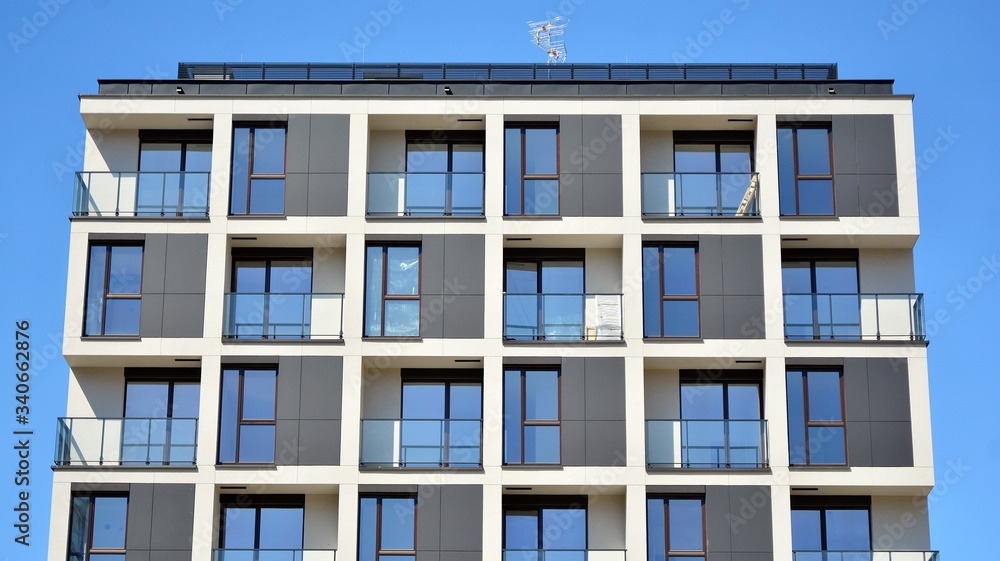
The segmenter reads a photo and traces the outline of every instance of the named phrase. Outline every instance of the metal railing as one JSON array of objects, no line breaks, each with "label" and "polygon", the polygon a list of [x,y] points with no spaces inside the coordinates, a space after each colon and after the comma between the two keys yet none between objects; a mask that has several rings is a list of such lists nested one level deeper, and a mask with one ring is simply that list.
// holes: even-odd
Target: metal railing
[{"label": "metal railing", "polygon": [[333,549],[213,549],[212,556],[212,561],[335,561],[337,550]]},{"label": "metal railing", "polygon": [[626,549],[503,549],[503,561],[626,561]]},{"label": "metal railing", "polygon": [[225,293],[223,337],[227,339],[256,340],[343,340],[343,293]]},{"label": "metal railing", "polygon": [[768,468],[767,420],[646,420],[646,464],[649,469],[673,469],[677,468],[700,469],[759,469]]},{"label": "metal railing", "polygon": [[504,324],[503,337],[508,340],[559,341],[616,341],[624,339],[622,317],[622,294],[571,293],[520,294],[504,293]]},{"label": "metal railing", "polygon": [[785,293],[783,297],[784,303],[784,330],[786,340],[897,341],[924,341],[926,337],[923,293]]},{"label": "metal railing", "polygon": [[644,217],[754,217],[760,215],[759,192],[759,174],[747,173],[642,173],[641,197],[642,213]]},{"label": "metal railing", "polygon": [[362,419],[361,424],[361,449],[360,466],[364,468],[398,467],[403,468],[479,468],[482,464],[482,420],[476,419]]},{"label": "metal railing", "polygon": [[370,172],[368,176],[368,184],[366,213],[370,216],[427,216],[484,217],[485,174],[481,172]]},{"label": "metal railing", "polygon": [[162,218],[171,217],[207,217],[209,213],[210,172],[77,172],[73,212],[73,216],[116,216]]},{"label": "metal railing", "polygon": [[198,420],[193,418],[58,418],[54,465],[61,466],[133,466],[196,465]]},{"label": "metal railing", "polygon": [[939,561],[939,551],[793,551],[793,561]]},{"label": "metal railing", "polygon": [[423,80],[488,81],[493,80],[636,81],[822,81],[838,79],[838,65],[825,63],[797,64],[569,64],[550,65],[546,64],[430,63],[341,64],[333,63],[178,63],[178,80],[230,80],[253,81],[269,80],[286,81],[318,80],[335,81],[386,80]]}]

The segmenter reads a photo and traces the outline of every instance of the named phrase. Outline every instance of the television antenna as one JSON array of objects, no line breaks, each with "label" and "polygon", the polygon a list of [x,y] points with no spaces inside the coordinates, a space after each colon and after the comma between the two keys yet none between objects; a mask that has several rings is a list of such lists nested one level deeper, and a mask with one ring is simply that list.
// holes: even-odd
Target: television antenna
[{"label": "television antenna", "polygon": [[547,53],[549,64],[565,62],[568,53],[563,38],[566,27],[570,22],[566,17],[558,16],[548,20],[527,23],[534,43],[540,48]]}]

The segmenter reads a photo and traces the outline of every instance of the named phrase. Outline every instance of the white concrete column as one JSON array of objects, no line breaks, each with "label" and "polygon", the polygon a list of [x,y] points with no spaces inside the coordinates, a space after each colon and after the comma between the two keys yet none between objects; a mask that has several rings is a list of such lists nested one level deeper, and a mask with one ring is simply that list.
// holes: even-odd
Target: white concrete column
[{"label": "white concrete column", "polygon": [[348,203],[347,216],[364,217],[366,213],[368,158],[369,132],[369,118],[367,114],[352,114],[350,118],[348,188]]},{"label": "white concrete column", "polygon": [[646,485],[636,484],[626,486],[626,561],[645,561],[647,549],[646,518]]},{"label": "white concrete column", "polygon": [[771,486],[772,519],[773,537],[773,561],[792,561],[792,543],[790,501],[790,488],[785,477],[785,485],[776,484]]},{"label": "white concrete column", "polygon": [[220,417],[221,371],[221,358],[219,354],[202,356],[200,387],[199,398],[199,409],[198,432],[196,461],[199,466],[215,466],[217,457],[218,437],[218,424]]},{"label": "white concrete column", "polygon": [[229,288],[226,282],[229,263],[228,236],[223,232],[218,233],[208,233],[204,318],[203,333],[205,338],[220,343],[223,332],[223,324],[225,320],[225,295]]},{"label": "white concrete column", "polygon": [[[49,527],[49,533],[48,552],[66,552],[68,545],[70,510],[70,501],[72,484],[70,482],[54,481],[52,488],[52,496]],[[29,548],[41,549],[43,544],[31,542],[29,537]],[[25,547],[15,544],[8,545],[11,551],[16,547]]]},{"label": "white concrete column", "polygon": [[755,149],[755,169],[759,173],[760,183],[760,207],[762,217],[779,217],[778,172],[776,126],[776,116],[772,114],[759,114],[757,118],[757,125]]},{"label": "white concrete column", "polygon": [[337,559],[349,561],[357,558],[357,551],[358,545],[357,540],[359,508],[358,484],[341,484],[338,501]]},{"label": "white concrete column", "polygon": [[638,114],[622,114],[622,148],[623,216],[627,218],[632,217],[641,217],[641,178],[640,135],[640,119]]},{"label": "white concrete column", "polygon": [[499,470],[503,462],[503,360],[501,356],[486,356],[483,363],[484,370],[483,383],[483,432],[482,443],[484,468],[489,469]]},{"label": "white concrete column", "polygon": [[217,545],[215,531],[218,526],[215,522],[216,510],[216,493],[214,483],[197,483],[195,487],[195,496],[193,520],[192,547],[192,561],[211,561],[213,548]]},{"label": "white concrete column", "polygon": [[486,114],[485,119],[485,133],[486,137],[485,150],[485,208],[487,217],[502,217],[504,210],[504,121],[502,114]]},{"label": "white concrete column", "polygon": [[624,334],[628,339],[640,344],[643,336],[643,313],[642,284],[643,274],[642,251],[642,239],[641,234],[624,234],[622,244],[622,283],[623,303],[622,316]]},{"label": "white concrete column", "polygon": [[483,546],[482,561],[501,561],[503,545],[502,537],[503,533],[503,510],[502,506],[503,496],[502,485],[492,484],[486,484],[483,490]]},{"label": "white concrete column", "polygon": [[231,177],[233,129],[233,115],[229,113],[218,113],[214,115],[213,126],[212,149],[211,181],[209,199],[209,214],[211,219],[225,219],[228,215]]},{"label": "white concrete column", "polygon": [[358,467],[360,459],[360,422],[362,411],[362,393],[365,380],[365,371],[362,357],[357,355],[348,355],[343,358],[343,366],[341,428],[341,442],[340,465]]},{"label": "white concrete column", "polygon": [[645,469],[645,391],[644,362],[642,356],[626,356],[625,361],[625,405],[626,429],[627,466]]}]

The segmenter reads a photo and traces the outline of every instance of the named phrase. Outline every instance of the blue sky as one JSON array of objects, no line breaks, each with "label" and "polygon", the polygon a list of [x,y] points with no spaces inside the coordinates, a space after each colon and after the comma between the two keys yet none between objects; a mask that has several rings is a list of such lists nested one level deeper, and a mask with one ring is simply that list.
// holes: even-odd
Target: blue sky
[{"label": "blue sky", "polygon": [[544,55],[530,43],[525,22],[561,13],[572,20],[566,38],[572,62],[838,62],[842,78],[895,78],[896,93],[914,93],[922,236],[916,247],[917,290],[926,293],[934,434],[938,487],[931,497],[932,543],[948,559],[976,558],[985,553],[1000,519],[1000,493],[993,474],[1000,459],[1000,434],[995,429],[998,382],[990,355],[1000,332],[1000,244],[994,199],[978,197],[994,190],[996,97],[1000,81],[1000,35],[995,30],[1000,4],[963,0],[843,0],[836,2],[765,2],[761,0],[707,0],[700,2],[616,0],[511,0],[490,4],[448,0],[356,0],[349,2],[234,0],[187,0],[132,2],[124,0],[5,0],[0,18],[3,104],[9,133],[0,136],[6,200],[0,221],[0,344],[13,360],[14,321],[29,319],[33,346],[30,429],[34,430],[31,475],[32,547],[13,545],[14,399],[16,382],[8,375],[0,391],[0,467],[0,556],[21,561],[45,558],[55,417],[64,410],[67,373],[60,351],[72,182],[84,136],[76,94],[96,92],[98,78],[175,77],[177,61],[248,61],[379,62],[544,62]]}]

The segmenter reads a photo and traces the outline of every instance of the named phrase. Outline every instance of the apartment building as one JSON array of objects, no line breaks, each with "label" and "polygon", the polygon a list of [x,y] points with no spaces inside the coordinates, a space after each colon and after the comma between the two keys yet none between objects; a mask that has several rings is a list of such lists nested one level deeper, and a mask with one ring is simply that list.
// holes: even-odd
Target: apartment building
[{"label": "apartment building", "polygon": [[66,418],[58,419],[49,558],[76,561],[937,561],[929,539],[927,497],[934,484],[923,302],[915,284],[912,250],[919,234],[911,94],[894,94],[892,80],[842,80],[836,65],[184,64],[176,80],[108,79],[80,100],[87,150],[73,199],[64,347],[70,373]]}]

